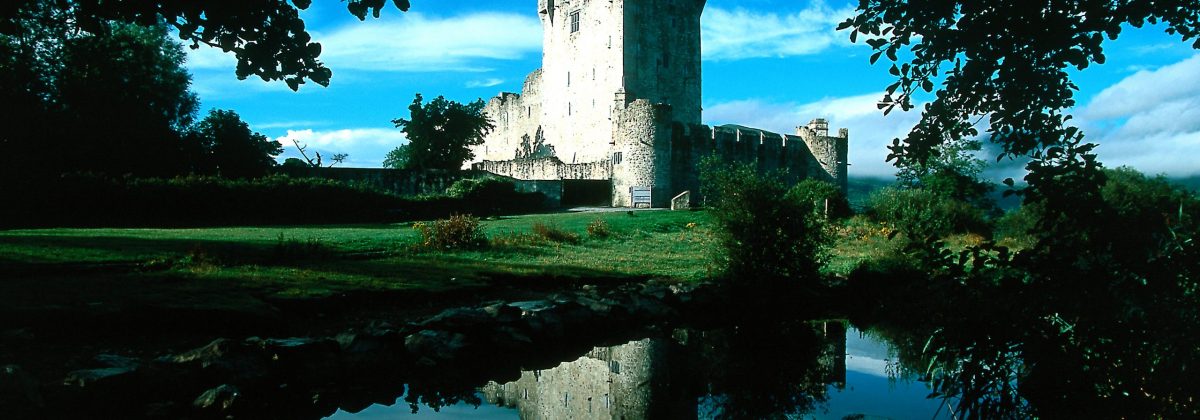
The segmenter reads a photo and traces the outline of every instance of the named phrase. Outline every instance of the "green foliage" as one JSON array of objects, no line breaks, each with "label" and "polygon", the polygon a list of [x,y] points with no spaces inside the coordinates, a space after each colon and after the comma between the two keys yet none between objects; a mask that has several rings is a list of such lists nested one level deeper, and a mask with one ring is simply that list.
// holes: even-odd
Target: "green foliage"
[{"label": "green foliage", "polygon": [[724,163],[714,156],[701,161],[701,186],[711,212],[718,226],[716,230],[721,249],[717,257],[718,265],[722,267],[728,280],[750,287],[763,286],[762,291],[785,285],[813,286],[820,279],[818,272],[825,259],[821,251],[828,237],[819,218],[814,215],[813,203],[787,198],[787,185],[776,176],[759,176],[751,164]]},{"label": "green foliage", "polygon": [[393,149],[386,154],[382,166],[386,168],[397,169],[404,169],[408,167],[410,162],[409,155],[410,144],[403,144]]},{"label": "green foliage", "polygon": [[190,77],[183,66],[185,54],[163,27],[114,24],[97,33],[74,33],[47,2],[31,1],[18,13],[25,18],[16,20],[18,35],[0,34],[1,75],[0,100],[8,105],[0,120],[0,153],[23,157],[0,169],[31,177],[54,176],[71,171],[101,172],[116,175],[160,176],[177,174],[186,170],[180,139],[181,133],[193,120],[198,101],[189,90]]},{"label": "green foliage", "polygon": [[902,232],[915,240],[938,239],[953,233],[974,232],[987,232],[987,224],[980,210],[964,202],[952,199],[927,190],[919,189],[908,189],[886,188],[875,193],[870,199],[868,213],[874,220],[885,223],[893,230]]},{"label": "green foliage", "polygon": [[277,165],[274,157],[282,153],[282,144],[256,132],[252,132],[247,124],[241,120],[237,112],[224,110],[213,110],[193,128],[188,138],[195,146],[199,154],[194,160],[202,166],[200,173],[215,173],[228,178],[251,178],[264,176]]},{"label": "green foliage", "polygon": [[310,238],[303,240],[286,237],[284,233],[280,233],[272,251],[274,261],[286,263],[301,263],[327,259],[331,258],[336,254],[335,250],[318,239],[314,238]]},{"label": "green foliage", "polygon": [[487,239],[480,226],[479,219],[469,215],[454,215],[447,219],[439,219],[429,224],[423,223],[417,223],[412,226],[422,235],[421,244],[423,248],[442,251],[449,250],[478,249],[487,245]]},{"label": "green foliage", "polygon": [[313,166],[305,161],[301,159],[292,157],[293,158],[288,158],[279,166],[286,171],[296,169],[310,168]]},{"label": "green foliage", "polygon": [[852,212],[847,199],[838,186],[832,183],[823,181],[806,179],[799,182],[787,191],[786,197],[791,200],[796,200],[812,207],[815,214],[832,219],[840,219],[850,216]]},{"label": "green foliage", "polygon": [[404,132],[409,141],[407,167],[421,169],[459,170],[467,162],[475,157],[469,147],[483,144],[484,136],[495,127],[483,112],[484,102],[480,99],[465,105],[439,96],[427,104],[422,104],[423,98],[417,93],[415,99],[409,107],[410,117],[393,120],[394,124]]}]

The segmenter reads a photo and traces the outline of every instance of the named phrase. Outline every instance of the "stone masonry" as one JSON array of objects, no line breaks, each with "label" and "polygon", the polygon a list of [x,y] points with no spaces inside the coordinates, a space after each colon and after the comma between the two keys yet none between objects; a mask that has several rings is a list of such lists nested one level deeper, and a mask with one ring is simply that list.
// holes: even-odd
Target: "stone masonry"
[{"label": "stone masonry", "polygon": [[[544,32],[543,67],[527,76],[521,93],[503,93],[487,102],[485,112],[497,127],[474,152],[478,160],[472,168],[518,179],[541,180],[588,179],[612,179],[612,206],[629,206],[631,187],[650,187],[655,207],[669,207],[671,198],[686,190],[698,199],[697,163],[705,156],[716,154],[729,161],[755,162],[761,170],[785,169],[792,179],[812,178],[828,180],[846,189],[847,130],[842,128],[836,136],[830,136],[827,122],[820,118],[798,128],[796,135],[783,135],[735,125],[712,127],[701,125],[701,78],[700,17],[706,0],[538,0],[538,11]],[[519,153],[543,142],[552,155],[530,158]]]}]

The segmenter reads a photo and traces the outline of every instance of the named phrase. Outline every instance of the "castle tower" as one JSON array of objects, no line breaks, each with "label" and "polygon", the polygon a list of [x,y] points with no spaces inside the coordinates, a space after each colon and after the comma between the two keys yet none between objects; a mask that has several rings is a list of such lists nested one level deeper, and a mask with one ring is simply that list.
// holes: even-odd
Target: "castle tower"
[{"label": "castle tower", "polygon": [[671,105],[671,120],[692,124],[700,123],[701,84],[700,17],[706,0],[539,0],[538,10],[544,33],[543,62],[541,77],[541,125],[548,143],[554,145],[558,158],[567,163],[595,162],[608,159],[613,138],[612,126],[615,96],[619,91],[630,98]]},{"label": "castle tower", "polygon": [[797,135],[802,138],[826,176],[827,180],[839,186],[844,194],[848,188],[847,168],[848,162],[848,129],[844,128],[840,129],[837,136],[830,136],[828,121],[822,118],[812,119],[808,125],[797,127]]}]

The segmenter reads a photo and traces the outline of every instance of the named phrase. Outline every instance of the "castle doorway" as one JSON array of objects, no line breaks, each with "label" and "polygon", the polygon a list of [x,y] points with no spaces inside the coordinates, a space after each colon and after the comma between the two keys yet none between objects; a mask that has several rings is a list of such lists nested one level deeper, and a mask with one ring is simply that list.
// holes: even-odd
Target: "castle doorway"
[{"label": "castle doorway", "polygon": [[612,203],[612,180],[563,180],[562,201],[563,207],[594,206],[610,206]]}]

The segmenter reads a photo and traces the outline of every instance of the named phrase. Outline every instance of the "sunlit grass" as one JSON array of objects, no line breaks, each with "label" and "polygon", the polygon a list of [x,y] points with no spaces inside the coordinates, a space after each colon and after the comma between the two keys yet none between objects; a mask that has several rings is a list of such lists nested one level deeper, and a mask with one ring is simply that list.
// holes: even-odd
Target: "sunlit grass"
[{"label": "sunlit grass", "polygon": [[[263,298],[301,298],[376,291],[412,291],[433,292],[487,288],[515,281],[551,285],[567,280],[637,280],[656,278],[694,282],[710,274],[711,225],[705,212],[635,212],[541,214],[482,221],[482,228],[493,243],[487,248],[471,251],[432,251],[417,247],[420,236],[411,223],[371,225],[173,229],[53,229],[0,231],[0,272],[5,273],[0,289],[10,310],[58,307],[92,308],[149,305],[163,307],[258,308]],[[533,228],[538,222],[578,236],[579,241],[567,243],[536,239]],[[603,219],[611,234],[596,238],[587,234],[587,225]]]}]

